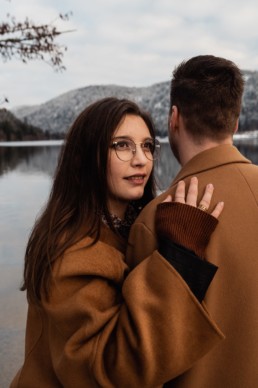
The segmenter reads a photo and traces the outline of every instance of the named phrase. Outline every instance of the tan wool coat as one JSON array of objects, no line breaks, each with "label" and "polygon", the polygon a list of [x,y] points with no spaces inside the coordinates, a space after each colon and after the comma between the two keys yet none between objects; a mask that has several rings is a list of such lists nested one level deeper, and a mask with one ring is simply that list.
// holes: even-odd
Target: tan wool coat
[{"label": "tan wool coat", "polygon": [[24,364],[11,384],[11,388],[56,388],[60,387],[75,388],[113,387],[118,388],[147,387],[161,387],[165,381],[171,379],[187,370],[201,357],[217,344],[221,342],[223,335],[202,305],[197,301],[182,279],[169,263],[156,251],[131,271],[125,261],[125,246],[109,228],[103,226],[101,240],[89,248],[90,238],[86,238],[68,249],[62,260],[57,261],[54,267],[54,277],[49,300],[44,300],[40,306],[29,305],[27,322],[25,359]]},{"label": "tan wool coat", "polygon": [[[128,262],[133,266],[139,263],[151,254],[157,247],[154,222],[156,207],[169,193],[174,193],[177,182],[182,179],[189,183],[190,176],[197,176],[199,181],[200,196],[206,184],[213,183],[215,188],[211,209],[218,201],[224,200],[225,204],[223,212],[219,219],[219,223],[211,238],[207,251],[206,257],[219,268],[209,288],[204,301],[209,312],[227,338],[199,360],[186,372],[172,382],[166,385],[177,388],[251,388],[258,387],[258,247],[258,168],[240,154],[234,146],[228,145],[222,145],[198,154],[183,167],[168,190],[159,197],[153,200],[142,212],[131,229],[130,240],[131,245],[128,250]],[[189,329],[192,324],[189,320]],[[170,335],[174,332],[172,328]]]}]

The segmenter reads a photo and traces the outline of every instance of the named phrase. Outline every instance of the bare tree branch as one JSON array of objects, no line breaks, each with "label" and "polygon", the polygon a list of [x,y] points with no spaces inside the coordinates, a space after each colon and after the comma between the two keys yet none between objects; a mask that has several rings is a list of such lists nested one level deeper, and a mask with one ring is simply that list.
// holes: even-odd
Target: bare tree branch
[{"label": "bare tree branch", "polygon": [[60,14],[54,22],[47,24],[37,25],[27,18],[21,22],[17,21],[13,16],[7,14],[7,22],[0,22],[0,55],[4,61],[10,60],[14,58],[20,60],[25,63],[32,60],[41,60],[50,64],[55,70],[60,71],[65,70],[65,66],[63,64],[63,56],[68,47],[58,44],[55,39],[62,34],[67,33],[72,31],[59,31],[53,23],[58,19],[65,21],[69,20],[71,13],[67,13],[65,14]]}]

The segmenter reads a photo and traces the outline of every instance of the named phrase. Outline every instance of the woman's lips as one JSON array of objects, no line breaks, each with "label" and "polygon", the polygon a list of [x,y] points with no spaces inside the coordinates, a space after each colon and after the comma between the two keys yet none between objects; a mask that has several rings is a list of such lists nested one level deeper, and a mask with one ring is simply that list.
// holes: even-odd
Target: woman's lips
[{"label": "woman's lips", "polygon": [[130,182],[135,183],[133,184],[138,184],[140,185],[144,183],[145,177],[147,175],[143,174],[137,174],[124,178]]}]

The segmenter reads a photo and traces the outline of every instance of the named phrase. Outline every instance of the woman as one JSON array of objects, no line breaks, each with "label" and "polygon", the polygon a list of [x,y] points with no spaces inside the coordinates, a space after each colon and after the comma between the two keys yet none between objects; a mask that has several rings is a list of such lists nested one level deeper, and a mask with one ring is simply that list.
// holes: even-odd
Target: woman
[{"label": "woman", "polygon": [[[32,231],[25,254],[24,284],[21,290],[26,290],[29,304],[26,335],[25,362],[12,383],[12,387],[103,387],[151,387],[161,385],[174,376],[169,361],[171,353],[176,351],[176,341],[172,348],[168,347],[166,336],[170,336],[173,325],[168,309],[172,311],[175,306],[171,306],[169,284],[162,284],[157,287],[156,275],[168,283],[176,271],[168,261],[160,256],[160,263],[153,261],[153,266],[160,274],[148,272],[151,262],[149,258],[130,272],[124,256],[129,229],[140,209],[154,196],[153,161],[158,155],[159,145],[154,135],[154,128],[150,117],[131,101],[106,98],[90,105],[77,118],[68,133],[59,162],[48,202]],[[211,216],[192,206],[180,205],[204,214],[206,228],[211,222],[210,235],[221,210],[218,205]],[[195,329],[201,332],[203,342],[210,331],[217,330],[210,323],[206,316],[208,330],[202,324]],[[204,194],[203,200],[209,205],[212,191],[209,187]],[[183,182],[178,187],[181,198],[185,196]],[[201,305],[193,295],[194,304],[200,311]],[[166,226],[160,228],[162,234],[166,232]],[[175,242],[180,245],[180,233]],[[183,249],[183,254],[186,258],[189,252]],[[197,223],[202,229],[200,217]]]}]

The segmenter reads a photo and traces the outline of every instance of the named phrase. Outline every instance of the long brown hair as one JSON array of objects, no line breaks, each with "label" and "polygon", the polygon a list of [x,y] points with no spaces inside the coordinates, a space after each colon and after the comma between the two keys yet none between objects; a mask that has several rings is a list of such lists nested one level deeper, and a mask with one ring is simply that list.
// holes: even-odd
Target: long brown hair
[{"label": "long brown hair", "polygon": [[[108,186],[107,182],[108,154],[112,135],[126,114],[131,114],[139,116],[144,120],[150,132],[151,136],[155,136],[153,123],[149,115],[143,111],[132,101],[110,97],[95,102],[82,111],[73,124],[68,132],[60,155],[49,198],[44,210],[36,222],[29,238],[25,254],[24,282],[20,290],[27,290],[28,300],[38,303],[41,299],[42,291],[47,297],[50,283],[52,265],[64,252],[70,246],[84,236],[89,235],[93,237],[93,243],[97,242],[100,236],[101,214],[104,214],[112,229],[112,223],[107,206]],[[151,200],[155,194],[154,176],[153,171],[146,185],[143,197],[139,201],[139,205],[143,206]]]}]

